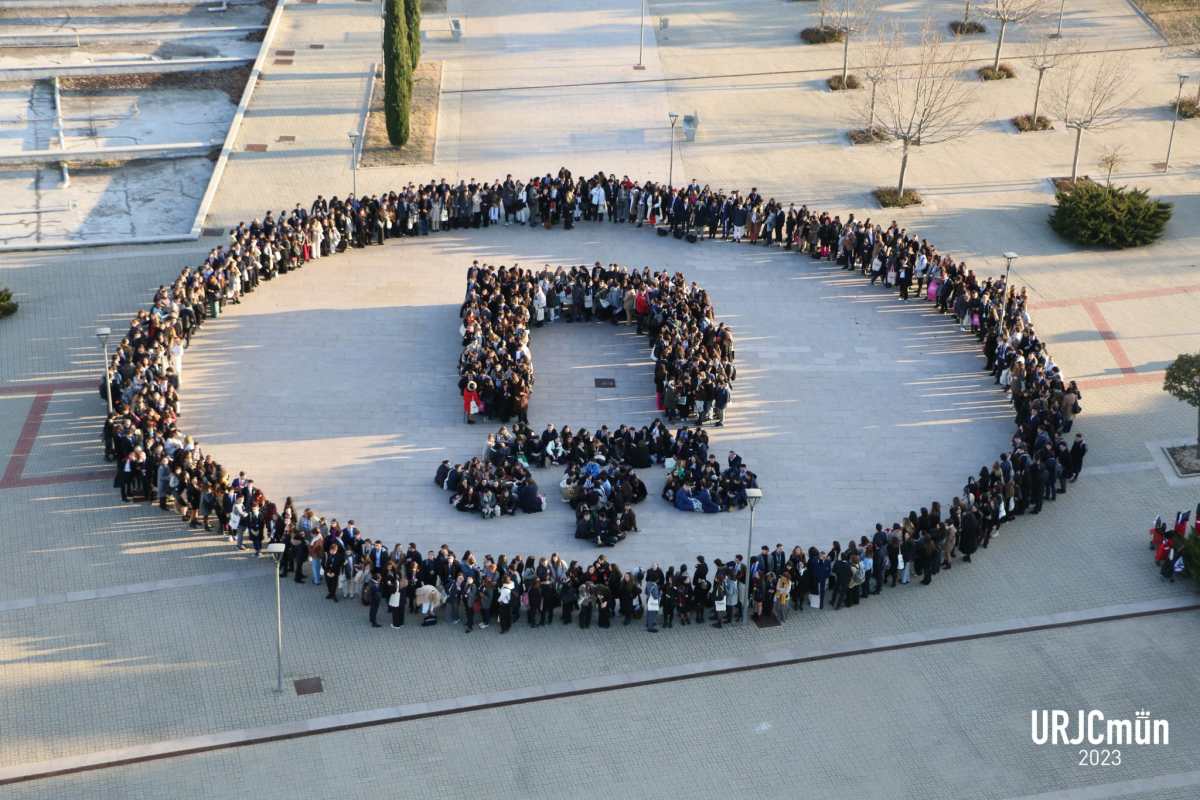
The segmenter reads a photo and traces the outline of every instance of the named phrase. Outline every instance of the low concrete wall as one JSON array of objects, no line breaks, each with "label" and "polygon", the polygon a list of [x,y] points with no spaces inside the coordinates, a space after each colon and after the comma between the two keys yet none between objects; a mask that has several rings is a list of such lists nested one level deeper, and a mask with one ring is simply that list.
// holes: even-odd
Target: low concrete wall
[{"label": "low concrete wall", "polygon": [[136,60],[64,65],[60,64],[35,64],[10,67],[3,70],[4,80],[9,81],[47,79],[57,77],[184,72],[225,69],[236,67],[254,60],[247,57],[215,57],[209,58],[155,60]]},{"label": "low concrete wall", "polygon": [[38,163],[80,162],[122,160],[179,158],[203,156],[213,150],[219,143],[214,142],[195,142],[135,145],[69,150],[52,149],[9,153],[0,153],[0,165],[14,165]]},{"label": "low concrete wall", "polygon": [[92,31],[78,32],[0,33],[0,47],[69,47],[78,44],[118,41],[125,43],[138,42],[155,42],[164,40],[184,38],[229,37],[245,36],[266,29],[264,25],[249,26],[195,27],[192,28]]}]

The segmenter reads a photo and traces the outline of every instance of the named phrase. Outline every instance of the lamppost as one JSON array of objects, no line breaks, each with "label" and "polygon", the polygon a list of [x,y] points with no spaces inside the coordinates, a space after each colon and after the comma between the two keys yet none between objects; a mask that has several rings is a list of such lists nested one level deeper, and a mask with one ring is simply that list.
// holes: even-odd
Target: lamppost
[{"label": "lamppost", "polygon": [[1172,122],[1167,152],[1163,166],[1163,171],[1166,172],[1168,168],[1173,144],[1173,139],[1177,122],[1179,118],[1182,90],[1189,76],[1183,72],[1177,75],[1178,81],[1178,87],[1177,101],[1175,105],[1175,113]]},{"label": "lamppost", "polygon": [[1060,0],[1060,7],[1057,20],[1057,28],[1055,33],[1050,35],[1050,38],[1061,38],[1062,34],[1061,31],[1065,4],[1065,0]]},{"label": "lamppost", "polygon": [[277,686],[275,692],[283,693],[282,652],[282,622],[280,584],[280,562],[285,550],[285,545],[280,542],[274,542],[267,545],[266,551],[273,559],[274,567],[277,626],[276,646],[277,652]]},{"label": "lamppost", "polygon": [[674,133],[676,124],[679,118],[679,114],[675,112],[669,112],[670,128],[670,157],[668,181],[668,190],[673,186],[673,155]]},{"label": "lamppost", "polygon": [[644,39],[644,29],[646,6],[646,0],[640,0],[640,9],[639,46],[639,57],[638,62],[632,69],[639,70],[644,70],[645,66],[643,61]]},{"label": "lamppost", "polygon": [[357,182],[356,175],[358,160],[358,147],[361,136],[357,131],[351,131],[347,134],[351,143],[352,153],[352,193],[357,198]]},{"label": "lamppost", "polygon": [[107,409],[109,415],[113,414],[112,385],[108,344],[108,340],[111,334],[110,328],[106,327],[101,327],[96,329],[95,334],[101,344],[104,351],[104,361]]},{"label": "lamppost", "polygon": [[1003,254],[1006,260],[1006,266],[1004,283],[1006,293],[1009,285],[1009,274],[1011,270],[1012,263],[1019,258],[1018,254],[1009,250]]},{"label": "lamppost", "polygon": [[[747,604],[750,608],[753,600],[751,593],[752,589],[753,557],[752,543],[756,506],[763,496],[761,489],[752,488],[746,489],[747,501],[750,508],[750,519],[747,544],[747,559],[746,563],[747,573]],[[749,616],[749,608],[742,611]]]}]

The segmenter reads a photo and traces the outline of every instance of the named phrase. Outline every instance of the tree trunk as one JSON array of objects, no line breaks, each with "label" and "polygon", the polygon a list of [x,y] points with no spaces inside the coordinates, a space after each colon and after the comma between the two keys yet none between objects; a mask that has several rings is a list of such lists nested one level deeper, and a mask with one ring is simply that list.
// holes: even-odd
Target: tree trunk
[{"label": "tree trunk", "polygon": [[878,81],[872,81],[869,108],[869,122],[867,130],[869,134],[873,133],[875,112],[876,93]]},{"label": "tree trunk", "polygon": [[1038,69],[1038,76],[1035,91],[1035,96],[1031,121],[1034,130],[1037,130],[1037,121],[1040,97],[1040,89],[1043,81],[1045,69]]},{"label": "tree trunk", "polygon": [[[1198,406],[1198,427],[1197,434],[1196,457],[1200,459],[1200,406]],[[1200,524],[1200,519],[1198,519],[1196,523]]]},{"label": "tree trunk", "polygon": [[1071,176],[1072,184],[1077,180],[1077,172],[1083,128],[1078,126],[1077,129],[1072,166]]},{"label": "tree trunk", "polygon": [[848,89],[847,85],[848,69],[848,51],[850,39],[850,33],[849,29],[844,29],[844,36],[843,60],[842,77],[842,89],[844,90]]},{"label": "tree trunk", "polygon": [[963,21],[964,26],[969,20],[969,16],[971,5],[971,0],[965,0],[965,5]]},{"label": "tree trunk", "polygon": [[901,167],[898,183],[897,196],[897,202],[902,202],[905,185],[906,172],[909,155],[909,140],[904,138],[903,145]]},{"label": "tree trunk", "polygon": [[994,60],[993,69],[998,70],[1000,61],[1002,48],[1008,22],[1004,20],[1001,20]]}]

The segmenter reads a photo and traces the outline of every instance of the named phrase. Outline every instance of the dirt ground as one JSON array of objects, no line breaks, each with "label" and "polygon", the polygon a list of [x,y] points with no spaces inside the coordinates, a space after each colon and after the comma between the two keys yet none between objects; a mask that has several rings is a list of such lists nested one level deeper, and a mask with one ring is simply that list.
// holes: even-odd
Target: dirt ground
[{"label": "dirt ground", "polygon": [[1134,0],[1135,4],[1156,24],[1172,45],[1195,43],[1200,47],[1200,10],[1200,0]]},{"label": "dirt ground", "polygon": [[412,104],[410,115],[410,136],[408,142],[401,148],[393,147],[388,140],[383,103],[383,80],[379,78],[375,84],[360,162],[361,167],[391,166],[432,163],[435,149],[440,98],[442,62],[423,62],[418,65],[414,77]]},{"label": "dirt ground", "polygon": [[148,73],[96,76],[81,76],[65,77],[60,79],[62,87],[67,90],[81,93],[136,89],[163,88],[215,89],[224,91],[235,106],[240,102],[245,85],[251,71],[249,66],[230,69],[167,73]]}]

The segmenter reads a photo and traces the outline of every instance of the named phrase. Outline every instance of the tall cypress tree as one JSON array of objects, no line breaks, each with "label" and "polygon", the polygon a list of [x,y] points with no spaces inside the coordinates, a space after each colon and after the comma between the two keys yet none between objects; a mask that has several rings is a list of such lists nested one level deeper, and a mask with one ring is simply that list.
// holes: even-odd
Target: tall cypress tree
[{"label": "tall cypress tree", "polygon": [[408,49],[409,43],[405,0],[387,0],[386,6],[383,48],[384,52],[385,114],[389,141],[394,146],[401,146],[408,140],[412,74],[412,59]]},{"label": "tall cypress tree", "polygon": [[411,67],[414,72],[419,61],[421,48],[420,35],[421,11],[421,0],[405,0],[405,8],[409,47],[411,58]]}]

